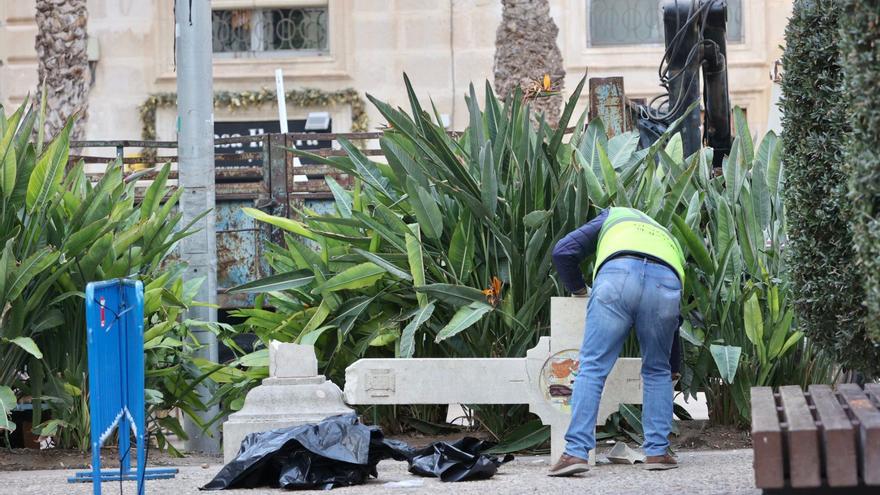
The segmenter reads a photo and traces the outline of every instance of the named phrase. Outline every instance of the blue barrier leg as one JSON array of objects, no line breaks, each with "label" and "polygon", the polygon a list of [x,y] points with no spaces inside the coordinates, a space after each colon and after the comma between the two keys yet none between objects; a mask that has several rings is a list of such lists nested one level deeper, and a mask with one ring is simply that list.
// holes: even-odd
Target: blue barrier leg
[{"label": "blue barrier leg", "polygon": [[127,474],[131,471],[130,448],[130,439],[131,431],[129,422],[127,416],[123,414],[117,430],[118,438],[120,461],[120,470],[122,474]]},{"label": "blue barrier leg", "polygon": [[144,434],[143,429],[143,425],[139,425],[136,448],[137,456],[137,469],[136,473],[138,478],[138,484],[137,491],[138,495],[145,495],[145,462],[146,462]]},{"label": "blue barrier leg", "polygon": [[93,495],[101,495],[101,480],[100,465],[101,467],[100,458],[100,444],[97,442],[92,442],[92,471],[93,491]]}]

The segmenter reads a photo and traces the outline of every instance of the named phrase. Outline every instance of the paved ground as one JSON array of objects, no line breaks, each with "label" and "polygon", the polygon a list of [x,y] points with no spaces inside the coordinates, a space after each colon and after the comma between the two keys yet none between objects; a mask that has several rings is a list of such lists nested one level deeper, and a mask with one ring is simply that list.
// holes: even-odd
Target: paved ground
[{"label": "paved ground", "polygon": [[[514,461],[501,467],[498,474],[491,480],[440,485],[439,480],[418,478],[407,473],[405,462],[384,461],[378,465],[379,478],[365,485],[335,489],[333,493],[337,495],[380,494],[431,494],[439,492],[468,495],[546,493],[599,494],[604,495],[627,494],[652,495],[713,494],[760,494],[754,487],[751,450],[728,450],[721,451],[679,452],[681,468],[663,472],[646,472],[638,466],[603,465],[577,478],[562,479],[545,477],[545,471],[549,461],[548,457],[519,457]],[[91,485],[65,483],[70,471],[55,470],[51,471],[0,472],[0,495],[88,495],[92,493]],[[206,469],[196,466],[184,466],[175,480],[156,480],[147,483],[147,493],[181,495],[199,493],[197,488],[210,480],[219,469],[220,465],[212,465]],[[280,489],[226,490],[228,495],[254,495],[287,493]],[[119,483],[104,486],[104,494],[118,494]],[[405,481],[419,485],[412,487],[385,486],[385,483]],[[132,483],[124,483],[123,494],[135,494],[135,488]]]}]

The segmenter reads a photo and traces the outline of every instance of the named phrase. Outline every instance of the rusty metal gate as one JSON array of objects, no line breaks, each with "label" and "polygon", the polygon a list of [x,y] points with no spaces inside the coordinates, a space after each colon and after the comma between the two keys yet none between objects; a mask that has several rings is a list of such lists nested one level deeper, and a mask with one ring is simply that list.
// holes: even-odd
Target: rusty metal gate
[{"label": "rusty metal gate", "polygon": [[[309,151],[324,156],[339,156],[345,153],[332,145],[339,137],[364,142],[379,138],[381,133],[369,133],[322,134],[308,133],[271,134],[215,139],[216,225],[218,303],[221,308],[245,307],[253,304],[253,294],[226,294],[227,289],[269,274],[270,270],[262,255],[265,242],[281,242],[280,234],[276,229],[260,224],[243,212],[242,207],[253,207],[275,215],[291,217],[297,209],[306,208],[319,212],[333,212],[333,197],[324,178],[329,175],[346,188],[351,179],[345,174],[325,165],[301,164],[289,150],[305,139],[331,142],[329,147]],[[176,150],[177,143],[173,141],[80,141],[71,143],[73,149],[94,148],[113,148],[116,158],[125,164],[127,176],[138,170],[169,162],[177,165],[177,156],[165,150]],[[70,161],[105,164],[115,157],[70,154]],[[242,145],[238,148],[258,151],[224,152],[231,145]],[[364,149],[368,155],[381,155],[381,149]],[[127,150],[146,150],[135,156],[126,156]],[[177,180],[177,172],[173,169],[169,179]],[[101,171],[88,174],[95,178],[102,175]],[[138,197],[144,192],[145,187],[136,189]]]}]

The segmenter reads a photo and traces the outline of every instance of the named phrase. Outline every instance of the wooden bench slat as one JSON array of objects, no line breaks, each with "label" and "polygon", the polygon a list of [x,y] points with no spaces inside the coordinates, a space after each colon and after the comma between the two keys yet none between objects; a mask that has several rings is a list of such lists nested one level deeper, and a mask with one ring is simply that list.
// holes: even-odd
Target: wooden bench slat
[{"label": "wooden bench slat", "polygon": [[866,384],[864,389],[866,393],[874,399],[875,403],[880,401],[880,383],[870,383]]},{"label": "wooden bench slat", "polygon": [[751,390],[752,438],[754,455],[753,459],[756,487],[770,489],[781,488],[785,487],[785,475],[781,427],[779,422],[773,390],[769,387],[753,387]]},{"label": "wooden bench slat", "polygon": [[809,385],[809,391],[821,424],[820,429],[824,446],[823,451],[824,463],[828,485],[832,487],[858,486],[858,456],[857,452],[855,430],[848,416],[831,387],[827,385]]},{"label": "wooden bench slat", "polygon": [[[861,476],[866,485],[880,485],[880,413],[862,389],[857,384],[843,384],[838,387],[838,391],[848,404],[851,412],[860,423],[858,439],[861,463]],[[872,391],[873,387],[868,390]]]},{"label": "wooden bench slat", "polygon": [[821,486],[821,457],[818,430],[802,390],[800,386],[781,386],[779,390],[780,396],[788,426],[785,432],[789,447],[789,472],[791,486],[797,488]]}]

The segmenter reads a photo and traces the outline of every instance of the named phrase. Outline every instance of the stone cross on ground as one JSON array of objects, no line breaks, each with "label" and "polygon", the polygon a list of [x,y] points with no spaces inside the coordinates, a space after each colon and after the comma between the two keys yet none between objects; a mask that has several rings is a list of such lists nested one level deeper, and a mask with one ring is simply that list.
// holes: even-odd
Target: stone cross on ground
[{"label": "stone cross on ground", "polygon": [[229,463],[237,455],[241,442],[247,434],[286,427],[319,422],[327,417],[354,412],[343,403],[342,390],[319,373],[317,359],[312,345],[287,344],[272,340],[269,347],[269,360],[270,376],[262,381],[261,385],[251,390],[247,395],[242,409],[232,414],[223,425],[223,439],[224,463]]},{"label": "stone cross on ground", "polygon": [[[585,325],[587,298],[558,297],[551,300],[551,337],[540,337],[537,345],[528,351],[525,358],[422,358],[400,359],[361,359],[347,368],[344,392],[345,400],[350,405],[385,404],[529,404],[529,410],[540,418],[543,424],[551,426],[551,455],[554,461],[563,453],[564,435],[569,425],[571,389],[578,366],[578,357]],[[620,358],[608,377],[600,404],[597,424],[604,424],[608,416],[618,410],[620,404],[642,404],[641,358]],[[590,453],[591,464],[595,462],[594,452]]]}]

